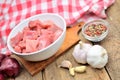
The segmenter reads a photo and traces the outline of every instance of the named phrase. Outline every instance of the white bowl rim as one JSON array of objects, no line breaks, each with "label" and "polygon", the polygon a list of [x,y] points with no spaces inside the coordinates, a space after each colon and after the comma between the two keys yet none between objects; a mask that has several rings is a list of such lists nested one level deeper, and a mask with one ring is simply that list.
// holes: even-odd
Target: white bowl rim
[{"label": "white bowl rim", "polygon": [[[7,46],[9,50],[15,54],[20,55],[31,55],[39,53],[47,49],[56,43],[59,39],[60,38],[63,36],[66,31],[66,22],[64,18],[58,14],[52,13],[41,13],[43,14],[38,14],[27,18],[25,19],[21,22],[16,25],[12,30],[8,36],[7,42]],[[20,53],[10,49],[10,42],[9,44],[10,40],[10,36],[9,35],[13,32],[16,27],[23,23],[25,22],[23,21],[26,21],[36,16],[42,16],[43,15],[51,15],[49,16],[54,15],[60,18],[63,22],[65,26],[63,29],[63,31],[61,35],[57,38],[58,39],[53,42],[53,43],[42,49],[34,52],[28,53]],[[11,47],[12,47],[12,46],[11,45]]]}]

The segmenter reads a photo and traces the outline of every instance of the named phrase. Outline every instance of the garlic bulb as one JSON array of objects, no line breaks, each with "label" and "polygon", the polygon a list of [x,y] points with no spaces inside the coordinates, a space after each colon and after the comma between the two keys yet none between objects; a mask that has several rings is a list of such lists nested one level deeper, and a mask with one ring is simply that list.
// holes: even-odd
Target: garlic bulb
[{"label": "garlic bulb", "polygon": [[72,54],[75,59],[78,63],[86,64],[87,63],[87,59],[85,58],[87,58],[87,54],[88,50],[93,46],[87,43],[82,43],[84,42],[80,41],[79,44],[76,45],[74,49]]},{"label": "garlic bulb", "polygon": [[91,48],[90,48],[89,52],[87,54],[87,60],[88,64],[95,68],[103,68],[106,64],[108,61],[108,57],[106,49],[105,50],[102,46],[96,45],[95,45]]}]

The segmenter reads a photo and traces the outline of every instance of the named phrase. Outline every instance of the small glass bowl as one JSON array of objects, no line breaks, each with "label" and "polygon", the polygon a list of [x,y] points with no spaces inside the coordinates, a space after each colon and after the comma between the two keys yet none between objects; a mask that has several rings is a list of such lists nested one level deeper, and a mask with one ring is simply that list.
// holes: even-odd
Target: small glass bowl
[{"label": "small glass bowl", "polygon": [[[109,29],[109,25],[107,21],[100,19],[98,20],[94,20],[87,23],[82,27],[82,35],[88,40],[94,42],[98,42],[104,39],[108,34]],[[101,24],[105,26],[107,28],[105,32],[98,36],[93,36],[95,37],[89,36],[86,34],[85,33],[86,28],[90,25],[92,24]]]}]

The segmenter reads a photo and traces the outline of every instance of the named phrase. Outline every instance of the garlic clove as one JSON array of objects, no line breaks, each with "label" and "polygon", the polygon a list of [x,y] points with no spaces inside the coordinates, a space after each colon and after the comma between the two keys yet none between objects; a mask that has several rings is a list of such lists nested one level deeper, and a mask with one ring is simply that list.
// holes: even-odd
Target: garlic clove
[{"label": "garlic clove", "polygon": [[87,55],[87,60],[88,64],[95,68],[102,68],[106,65],[108,61],[108,57],[106,49],[105,50],[102,46],[98,45],[94,45],[89,51]]},{"label": "garlic clove", "polygon": [[69,68],[70,75],[75,76],[75,72],[74,68]]},{"label": "garlic clove", "polygon": [[85,58],[87,58],[87,54],[88,50],[93,46],[87,43],[82,43],[84,42],[80,41],[79,44],[76,45],[74,49],[72,54],[75,60],[79,63],[86,64],[87,63],[87,59]]},{"label": "garlic clove", "polygon": [[68,68],[68,69],[72,67],[72,63],[70,61],[66,60],[65,60],[63,61],[62,61],[60,65],[59,66],[59,67]]},{"label": "garlic clove", "polygon": [[86,71],[86,66],[78,66],[74,68],[75,72],[82,73]]}]

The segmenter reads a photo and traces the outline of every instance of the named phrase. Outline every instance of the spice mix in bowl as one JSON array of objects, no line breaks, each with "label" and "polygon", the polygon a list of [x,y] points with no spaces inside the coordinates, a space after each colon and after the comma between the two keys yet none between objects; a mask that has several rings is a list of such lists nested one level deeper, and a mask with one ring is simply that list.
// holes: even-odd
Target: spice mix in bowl
[{"label": "spice mix in bowl", "polygon": [[87,23],[82,27],[82,33],[85,38],[93,42],[98,42],[102,40],[107,36],[109,28],[109,25],[107,21],[100,19],[98,20],[94,20]]}]

